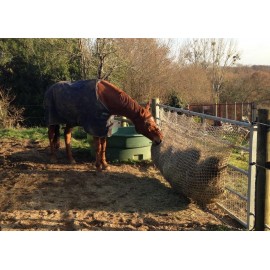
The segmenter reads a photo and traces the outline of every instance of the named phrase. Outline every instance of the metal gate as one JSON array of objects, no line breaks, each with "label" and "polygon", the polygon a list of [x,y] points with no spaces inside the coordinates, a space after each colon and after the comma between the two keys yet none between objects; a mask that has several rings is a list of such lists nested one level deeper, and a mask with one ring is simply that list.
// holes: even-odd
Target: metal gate
[{"label": "metal gate", "polygon": [[153,108],[153,114],[158,122],[163,120],[160,117],[159,110],[162,109],[185,114],[189,116],[202,118],[202,121],[208,119],[216,122],[225,123],[239,127],[246,128],[249,132],[249,138],[247,142],[247,145],[243,146],[234,145],[233,147],[236,151],[240,151],[248,155],[247,162],[247,170],[238,167],[228,163],[227,169],[229,177],[225,182],[225,194],[221,200],[217,201],[217,205],[227,212],[230,216],[240,222],[243,226],[249,230],[253,230],[255,223],[255,191],[256,169],[257,130],[257,125],[245,122],[237,121],[191,111],[180,108],[176,108],[160,104],[155,100]]}]

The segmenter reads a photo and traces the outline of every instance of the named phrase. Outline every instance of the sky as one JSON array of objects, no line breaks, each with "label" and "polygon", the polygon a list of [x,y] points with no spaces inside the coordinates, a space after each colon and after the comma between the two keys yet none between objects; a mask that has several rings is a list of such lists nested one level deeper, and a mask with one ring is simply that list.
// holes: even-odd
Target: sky
[{"label": "sky", "polygon": [[241,54],[241,60],[238,62],[244,65],[270,65],[270,38],[239,38],[235,40],[237,40],[238,48],[240,50]]},{"label": "sky", "polygon": [[[237,48],[236,48],[240,53],[240,60],[236,63],[243,65],[269,65],[270,67],[270,38],[263,38],[259,37],[257,38],[231,38],[235,41]],[[175,47],[177,51],[177,49],[185,39],[181,38],[176,38],[178,39],[172,39],[175,41],[176,47]],[[189,37],[192,38],[201,38],[199,37],[193,36],[195,37]],[[210,38],[215,38],[216,36],[214,35]],[[218,37],[221,38],[223,37]]]}]

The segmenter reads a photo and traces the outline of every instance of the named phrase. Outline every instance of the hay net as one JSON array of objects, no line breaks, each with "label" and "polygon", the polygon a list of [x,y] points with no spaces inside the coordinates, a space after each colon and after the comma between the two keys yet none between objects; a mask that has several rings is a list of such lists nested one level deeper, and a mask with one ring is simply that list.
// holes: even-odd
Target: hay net
[{"label": "hay net", "polygon": [[248,130],[235,125],[213,126],[213,122],[206,120],[201,123],[201,119],[174,112],[166,111],[160,108],[160,125],[165,138],[159,146],[153,145],[151,149],[152,160],[163,176],[170,184],[174,190],[201,204],[205,204],[212,203],[224,193],[224,183],[227,176],[227,167],[229,158],[235,145],[239,145],[247,136]]}]

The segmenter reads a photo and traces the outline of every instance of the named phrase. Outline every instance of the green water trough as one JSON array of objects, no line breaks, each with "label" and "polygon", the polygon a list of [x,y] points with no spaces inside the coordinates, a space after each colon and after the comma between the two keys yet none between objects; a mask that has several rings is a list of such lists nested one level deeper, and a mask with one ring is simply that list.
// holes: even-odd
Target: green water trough
[{"label": "green water trough", "polygon": [[[107,138],[107,143],[106,154],[107,160],[112,162],[125,161],[134,161],[151,160],[151,147],[152,143],[149,139],[142,135],[137,133],[134,126],[128,126],[126,127],[117,127],[113,129],[113,135]],[[91,144],[91,154],[95,157],[95,152],[93,144]]]}]

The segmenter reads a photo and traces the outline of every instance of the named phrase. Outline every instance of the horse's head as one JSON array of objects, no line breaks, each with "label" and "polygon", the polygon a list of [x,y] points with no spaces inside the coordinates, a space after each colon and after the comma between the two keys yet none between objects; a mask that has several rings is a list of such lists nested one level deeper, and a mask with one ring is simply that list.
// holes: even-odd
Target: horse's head
[{"label": "horse's head", "polygon": [[150,109],[150,105],[149,102],[146,106],[146,108],[143,108],[139,118],[137,118],[135,122],[134,121],[136,131],[141,134],[148,138],[156,144],[160,144],[162,142],[163,136],[154,119],[149,110]]}]

